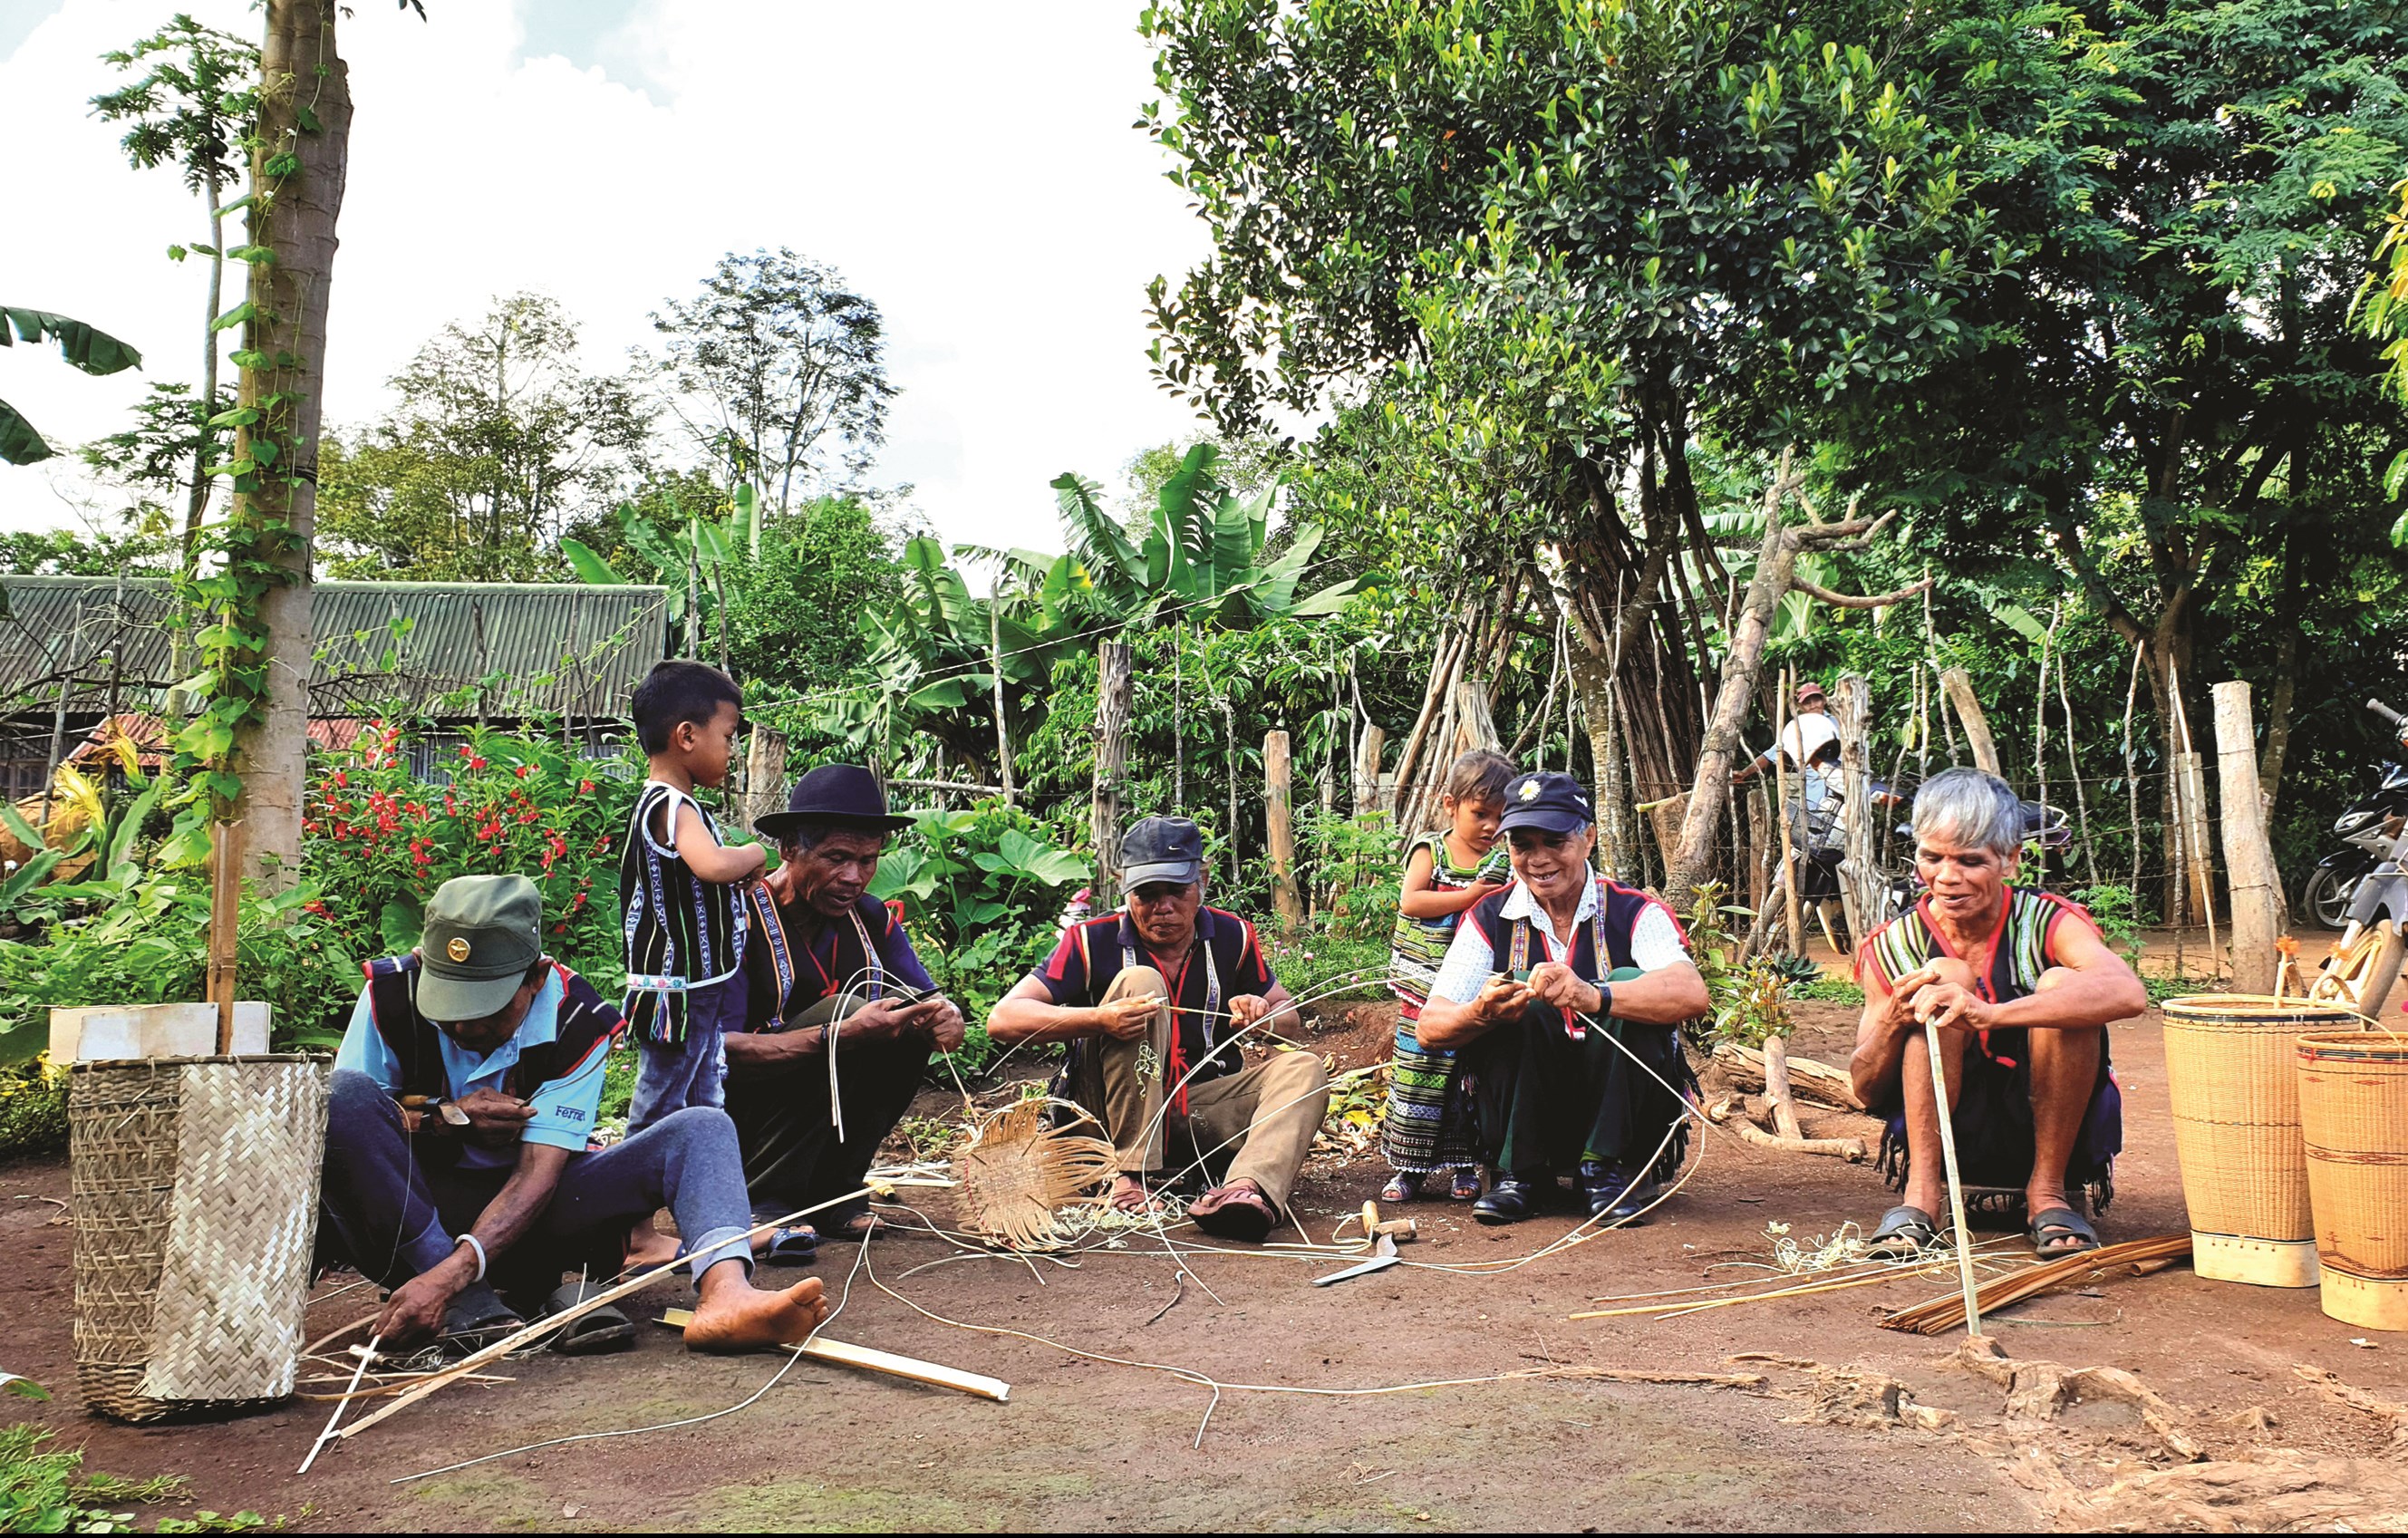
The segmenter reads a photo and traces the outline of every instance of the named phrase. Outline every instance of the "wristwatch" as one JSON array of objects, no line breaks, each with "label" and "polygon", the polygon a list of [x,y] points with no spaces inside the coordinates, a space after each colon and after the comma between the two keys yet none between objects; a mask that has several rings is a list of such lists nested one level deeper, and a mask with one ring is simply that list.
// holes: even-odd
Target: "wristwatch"
[{"label": "wristwatch", "polygon": [[1599,982],[1593,985],[1598,996],[1598,1005],[1594,1013],[1600,1021],[1610,1016],[1612,1012],[1612,993],[1610,984]]}]

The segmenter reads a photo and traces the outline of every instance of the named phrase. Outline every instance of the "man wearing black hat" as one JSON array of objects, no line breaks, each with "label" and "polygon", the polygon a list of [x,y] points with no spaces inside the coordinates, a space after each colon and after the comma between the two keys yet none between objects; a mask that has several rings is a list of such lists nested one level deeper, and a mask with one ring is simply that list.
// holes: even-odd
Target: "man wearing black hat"
[{"label": "man wearing black hat", "polygon": [[[584,980],[540,951],[541,898],[522,875],[456,877],[429,898],[417,950],[374,962],[336,1059],[322,1191],[321,1252],[394,1288],[374,1332],[397,1345],[438,1331],[466,1346],[521,1323],[495,1289],[525,1289],[538,1299],[600,1251],[611,1270],[629,1223],[668,1205],[685,1236],[699,1296],[687,1344],[697,1349],[741,1349],[801,1339],[826,1314],[818,1281],[769,1293],[751,1286],[744,1192],[734,1127],[717,1108],[683,1108],[609,1148],[588,1151],[608,1054],[624,1021]],[[633,1340],[626,1316],[604,1309],[571,1326],[563,1349],[593,1349]],[[581,1283],[552,1293],[552,1307],[579,1301]]]},{"label": "man wearing black hat", "polygon": [[1474,1206],[1475,1219],[1492,1225],[1531,1215],[1564,1170],[1575,1172],[1591,1218],[1630,1222],[1653,1200],[1655,1181],[1678,1166],[1685,1148],[1684,1092],[1692,1081],[1674,1028],[1711,1007],[1703,978],[1688,956],[1680,925],[1662,901],[1598,877],[1588,865],[1596,841],[1591,803],[1570,775],[1541,771],[1510,783],[1499,831],[1510,842],[1515,882],[1467,911],[1438,973],[1416,1031],[1424,1047],[1455,1049],[1476,1082],[1476,1115],[1492,1172],[1490,1189]]},{"label": "man wearing black hat", "polygon": [[[868,891],[889,835],[911,823],[890,812],[882,789],[867,768],[834,763],[810,770],[791,789],[788,811],[759,817],[756,830],[778,842],[782,862],[754,892],[746,957],[750,992],[746,1031],[726,1035],[726,1105],[742,1139],[746,1177],[756,1208],[766,1215],[799,1210],[857,1189],[881,1143],[906,1111],[934,1053],[956,1050],[965,1037],[959,1007],[938,995],[897,915]],[[781,1262],[809,1259],[821,1238],[858,1239],[875,1224],[865,1204],[856,1203],[823,1214],[817,1226],[777,1229],[765,1254]]]},{"label": "man wearing black hat", "polygon": [[1249,1067],[1239,1049],[1241,1034],[1293,1006],[1291,998],[1272,976],[1250,922],[1202,903],[1202,841],[1195,822],[1153,816],[1130,828],[1122,842],[1124,908],[1068,927],[1052,956],[996,1004],[987,1027],[996,1043],[1059,1041],[1070,1043],[1069,1094],[1100,1122],[1120,1160],[1112,1204],[1127,1212],[1158,1211],[1147,1183],[1165,1170],[1165,1147],[1175,1142],[1194,1168],[1227,1157],[1226,1175],[1188,1208],[1199,1229],[1222,1237],[1258,1243],[1286,1211],[1297,1175],[1326,1112],[1327,1080],[1319,1058],[1310,1052],[1278,1052]]}]

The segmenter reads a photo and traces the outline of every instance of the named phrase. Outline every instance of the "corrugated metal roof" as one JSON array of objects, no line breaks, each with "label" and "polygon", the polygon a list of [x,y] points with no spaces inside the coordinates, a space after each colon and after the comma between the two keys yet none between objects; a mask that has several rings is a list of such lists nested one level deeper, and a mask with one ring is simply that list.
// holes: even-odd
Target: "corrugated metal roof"
[{"label": "corrugated metal roof", "polygon": [[[475,695],[480,679],[495,680],[483,699],[487,714],[622,715],[634,687],[666,652],[666,589],[655,586],[318,582],[311,588],[317,658],[310,680],[315,714],[358,714],[398,701],[427,713],[465,717],[480,713]],[[64,672],[75,671],[87,688],[103,687],[114,672],[128,696],[172,683],[171,630],[176,619],[169,584],[161,578],[0,576],[0,700],[51,687]]]}]

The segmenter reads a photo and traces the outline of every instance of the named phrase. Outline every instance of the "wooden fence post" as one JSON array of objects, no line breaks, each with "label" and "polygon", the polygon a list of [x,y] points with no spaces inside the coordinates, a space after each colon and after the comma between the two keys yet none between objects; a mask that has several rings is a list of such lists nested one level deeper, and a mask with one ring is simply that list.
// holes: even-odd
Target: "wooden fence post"
[{"label": "wooden fence post", "polygon": [[1882,883],[1875,854],[1875,812],[1869,757],[1870,685],[1862,675],[1851,672],[1837,680],[1836,699],[1842,781],[1843,850],[1841,872],[1842,893],[1846,895],[1851,945],[1859,945],[1883,921]]},{"label": "wooden fence post", "polygon": [[2229,884],[2233,988],[2243,994],[2271,994],[2278,955],[2274,951],[2278,916],[2274,870],[2258,778],[2250,684],[2235,680],[2213,686],[2214,733],[2218,751],[2223,840]]},{"label": "wooden fence post", "polygon": [[1305,916],[1295,876],[1295,855],[1292,817],[1290,736],[1285,730],[1273,730],[1266,734],[1263,751],[1266,783],[1265,796],[1268,837],[1275,904],[1283,930],[1294,931]]},{"label": "wooden fence post", "polygon": [[1101,913],[1118,906],[1123,896],[1119,889],[1121,830],[1127,729],[1131,708],[1131,651],[1126,641],[1104,640],[1098,645],[1098,681],[1091,834],[1094,846],[1095,879],[1091,890],[1093,910]]},{"label": "wooden fence post", "polygon": [[1967,739],[1978,768],[1990,774],[2003,778],[2000,761],[1985,714],[1967,670],[1961,668],[1950,668],[1941,672],[1941,682],[1950,702],[1966,729]]}]

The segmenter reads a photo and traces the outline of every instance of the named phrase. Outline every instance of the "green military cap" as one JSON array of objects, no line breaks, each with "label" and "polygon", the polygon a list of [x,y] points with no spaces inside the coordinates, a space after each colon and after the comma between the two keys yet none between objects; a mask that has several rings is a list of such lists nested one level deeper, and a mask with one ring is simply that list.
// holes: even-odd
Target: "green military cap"
[{"label": "green military cap", "polygon": [[416,1001],[421,1015],[450,1024],[481,1019],[509,1006],[530,968],[540,958],[541,898],[532,882],[518,874],[458,876],[438,887],[425,908],[419,954],[422,965]]}]

